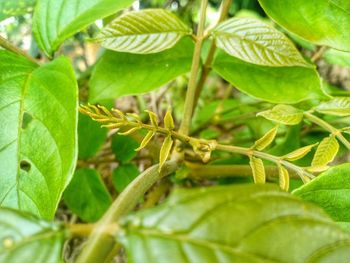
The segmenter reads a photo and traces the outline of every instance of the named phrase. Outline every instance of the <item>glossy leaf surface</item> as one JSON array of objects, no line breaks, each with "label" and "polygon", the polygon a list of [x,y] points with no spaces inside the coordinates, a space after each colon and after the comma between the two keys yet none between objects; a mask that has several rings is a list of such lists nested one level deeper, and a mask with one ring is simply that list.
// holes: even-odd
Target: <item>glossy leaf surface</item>
[{"label": "glossy leaf surface", "polygon": [[216,45],[227,53],[249,63],[267,66],[277,67],[290,66],[294,66],[313,67],[305,61],[294,45],[285,35],[269,25],[257,19],[251,18],[232,18],[222,23],[213,30],[212,34],[216,42]]},{"label": "glossy leaf surface", "polygon": [[281,26],[303,38],[319,45],[323,45],[346,51],[350,51],[350,40],[349,35],[343,32],[350,32],[350,5],[348,0],[319,0],[315,1],[293,0],[276,1],[274,0],[259,0],[260,4],[268,15]]},{"label": "glossy leaf surface", "polygon": [[11,209],[4,208],[0,208],[0,262],[12,263],[25,262],[48,263],[54,263],[61,262],[62,258],[62,253],[65,236],[65,231],[60,226],[43,221],[38,220],[38,219]]},{"label": "glossy leaf surface", "polygon": [[193,51],[193,44],[190,39],[182,39],[174,48],[155,54],[148,54],[144,55],[114,52],[110,51],[106,52],[96,66],[92,75],[90,83],[90,102],[96,102],[107,99],[113,99],[121,96],[145,93],[158,88],[177,77],[190,71]]},{"label": "glossy leaf surface", "polygon": [[146,10],[130,12],[117,18],[108,25],[99,33],[95,39],[98,42],[105,48],[120,52],[125,52],[141,54],[157,53],[174,46],[183,36],[191,34],[191,30],[175,15],[168,11],[163,9],[146,9]]},{"label": "glossy leaf surface", "polygon": [[[247,263],[268,262],[301,263],[322,261],[311,261],[315,256],[325,259],[331,255],[339,262],[347,262],[350,255],[350,236],[333,223],[325,213],[317,207],[294,198],[292,195],[278,191],[277,187],[269,185],[253,185],[239,186],[234,186],[211,187],[187,190],[176,190],[164,204],[152,209],[139,212],[126,218],[124,225],[127,229],[118,238],[126,247],[129,262],[202,262],[206,263],[219,262],[243,262]],[[343,246],[339,247],[339,242],[343,242]]]},{"label": "glossy leaf surface", "polygon": [[70,180],[73,174],[77,152],[76,132],[77,128],[77,87],[75,77],[69,61],[62,57],[40,67],[29,62],[24,58],[5,51],[0,51],[0,121],[4,127],[0,131],[0,202],[1,206],[10,207],[30,212],[44,218],[52,219],[63,191]]},{"label": "glossy leaf surface", "polygon": [[315,69],[300,67],[269,67],[251,64],[230,56],[223,53],[219,53],[214,62],[213,67],[214,70],[225,79],[241,91],[256,98],[275,103],[285,103],[290,104],[309,99],[324,98],[325,96],[321,90],[321,85],[319,77]]},{"label": "glossy leaf surface", "polygon": [[68,0],[37,0],[37,4],[35,9],[33,21],[33,31],[37,42],[40,48],[45,52],[47,56],[51,57],[58,48],[65,40],[86,27],[95,21],[111,15],[133,3],[133,0]]}]

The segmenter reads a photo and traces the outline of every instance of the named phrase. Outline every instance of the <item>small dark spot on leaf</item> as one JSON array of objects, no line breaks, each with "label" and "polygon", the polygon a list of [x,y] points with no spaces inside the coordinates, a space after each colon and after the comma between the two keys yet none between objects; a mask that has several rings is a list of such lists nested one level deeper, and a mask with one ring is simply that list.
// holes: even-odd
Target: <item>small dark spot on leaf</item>
[{"label": "small dark spot on leaf", "polygon": [[32,120],[33,119],[32,115],[28,114],[30,113],[24,112],[23,116],[22,125],[22,129],[26,129],[26,128]]},{"label": "small dark spot on leaf", "polygon": [[31,164],[28,162],[24,160],[23,159],[20,163],[20,169],[24,171],[29,172],[31,168]]}]

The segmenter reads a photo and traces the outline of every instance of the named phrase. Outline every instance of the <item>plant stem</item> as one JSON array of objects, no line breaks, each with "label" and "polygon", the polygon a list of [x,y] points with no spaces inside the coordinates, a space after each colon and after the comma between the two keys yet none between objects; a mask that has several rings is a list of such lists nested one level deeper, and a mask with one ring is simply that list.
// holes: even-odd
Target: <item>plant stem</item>
[{"label": "plant stem", "polygon": [[104,262],[109,253],[113,248],[115,244],[115,239],[105,231],[106,225],[110,225],[119,221],[120,218],[132,210],[136,205],[140,199],[151,186],[162,177],[166,176],[175,171],[177,167],[177,163],[172,161],[167,161],[159,174],[158,171],[158,165],[155,165],[149,168],[142,173],[133,181],[126,188],[113,203],[100,221],[96,224],[82,252],[79,256],[77,260],[78,263],[89,263]]},{"label": "plant stem", "polygon": [[187,92],[185,101],[183,117],[180,127],[180,133],[186,135],[189,133],[189,129],[191,122],[192,115],[193,111],[195,98],[196,86],[198,75],[200,65],[201,53],[204,31],[206,16],[206,11],[208,3],[208,0],[201,0],[200,15],[198,29],[196,37],[197,39],[195,46],[192,63],[191,72],[189,80]]},{"label": "plant stem", "polygon": [[335,135],[343,144],[346,148],[350,150],[350,143],[342,134],[340,130],[334,127],[325,121],[309,112],[304,112],[304,116],[310,121],[315,124],[321,127],[331,133]]},{"label": "plant stem", "polygon": [[314,54],[311,58],[311,60],[314,64],[315,63],[322,58],[323,54],[328,50],[328,47],[324,46],[321,46]]},{"label": "plant stem", "polygon": [[[232,164],[234,165],[204,165],[196,163],[189,162],[185,162],[186,167],[190,170],[186,177],[186,178],[197,179],[197,180],[204,179],[210,179],[208,180],[214,179],[232,177],[245,177],[252,176],[252,171],[249,165]],[[269,180],[275,179],[279,172],[278,167],[271,165],[266,165],[265,170]],[[296,172],[290,169],[290,176],[293,178],[300,178]]]},{"label": "plant stem", "polygon": [[[194,106],[197,104],[199,98],[203,88],[206,80],[211,70],[211,66],[214,56],[216,49],[216,45],[214,40],[213,40],[210,47],[206,60],[202,67],[201,75],[196,88],[195,95]],[[226,17],[229,11],[229,9],[232,3],[232,0],[223,0],[220,9],[220,13],[219,18],[217,22],[214,27],[223,21]],[[194,107],[193,109],[194,112]]]},{"label": "plant stem", "polygon": [[0,36],[0,46],[7,50],[17,54],[25,57],[36,64],[38,64],[38,63],[34,58],[30,56],[25,52],[14,45],[6,39]]},{"label": "plant stem", "polygon": [[217,144],[216,146],[216,150],[227,151],[225,152],[230,152],[247,156],[253,156],[258,157],[265,160],[270,161],[278,165],[282,164],[287,168],[295,172],[300,175],[304,175],[310,178],[314,178],[315,176],[310,173],[307,172],[300,167],[282,159],[279,157],[271,155],[267,153],[257,151],[250,148],[247,148],[236,146]]}]

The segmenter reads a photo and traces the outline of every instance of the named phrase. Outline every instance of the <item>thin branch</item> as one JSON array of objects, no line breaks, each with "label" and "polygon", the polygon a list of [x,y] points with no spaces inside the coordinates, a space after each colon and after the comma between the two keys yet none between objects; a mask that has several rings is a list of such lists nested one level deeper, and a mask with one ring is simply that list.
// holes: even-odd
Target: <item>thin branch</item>
[{"label": "thin branch", "polygon": [[134,180],[126,188],[113,203],[100,221],[96,225],[93,230],[81,254],[77,259],[77,263],[86,263],[105,262],[106,259],[116,243],[114,238],[109,235],[105,230],[105,225],[110,225],[119,221],[121,217],[125,215],[133,209],[137,204],[146,191],[148,191],[155,182],[164,177],[174,172],[177,168],[177,163],[172,161],[167,161],[159,174],[158,169],[158,165],[155,165],[149,168],[142,173]]},{"label": "thin branch", "polygon": [[314,63],[318,62],[322,57],[324,54],[329,48],[325,46],[320,47],[316,52],[315,52],[311,58],[311,61]]},{"label": "thin branch", "polygon": [[327,131],[335,135],[343,144],[346,148],[350,150],[350,142],[342,135],[341,131],[325,121],[318,117],[314,115],[310,112],[304,112],[304,117],[313,123],[321,127]]},{"label": "thin branch", "polygon": [[17,54],[25,57],[36,64],[38,64],[38,62],[32,57],[25,52],[14,45],[6,39],[0,36],[0,46],[7,50]]}]

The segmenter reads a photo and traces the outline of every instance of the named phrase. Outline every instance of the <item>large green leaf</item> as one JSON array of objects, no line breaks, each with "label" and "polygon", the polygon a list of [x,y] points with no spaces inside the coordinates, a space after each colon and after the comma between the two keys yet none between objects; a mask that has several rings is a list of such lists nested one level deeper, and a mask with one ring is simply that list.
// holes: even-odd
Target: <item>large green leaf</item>
[{"label": "large green leaf", "polygon": [[52,219],[62,193],[71,178],[74,169],[77,152],[76,132],[77,126],[77,86],[73,70],[68,59],[62,57],[40,67],[15,54],[5,51],[0,51],[0,121],[2,125],[0,132],[0,205],[27,211],[42,217]]},{"label": "large green leaf", "polygon": [[110,205],[112,201],[112,199],[98,172],[93,169],[84,168],[76,171],[73,178],[71,182],[64,193],[64,200],[68,207],[83,220],[89,222],[94,222],[98,220],[103,215]]},{"label": "large green leaf", "polygon": [[350,173],[350,163],[340,165],[336,166],[323,173],[309,183],[295,190],[293,194],[307,201],[313,202],[321,207],[335,220],[339,222],[350,223],[350,203],[349,199],[350,193],[350,178],[348,178]]},{"label": "large green leaf", "polygon": [[98,102],[107,99],[111,99],[125,95],[130,95],[148,92],[161,86],[180,75],[187,73],[190,69],[192,60],[193,48],[193,44],[191,40],[186,38],[179,42],[174,48],[155,54],[148,54],[144,55],[114,52],[106,52],[96,66],[91,78],[90,85],[90,102]]},{"label": "large green leaf", "polygon": [[[299,263],[312,262],[320,262],[331,255],[336,261],[325,260],[321,262],[348,262],[350,255],[350,236],[342,230],[321,210],[311,204],[305,203],[289,194],[278,191],[276,186],[268,185],[251,185],[241,186],[237,185],[186,190],[176,190],[166,203],[150,210],[141,211],[126,218],[124,225],[126,232],[117,237],[126,247],[129,262],[200,262],[205,263],[242,262],[246,263],[269,262]],[[319,261],[311,261],[316,257],[320,257]]]},{"label": "large green leaf", "polygon": [[350,32],[350,2],[347,0],[318,0],[314,1],[296,0],[286,0],[282,1],[268,0],[258,0],[267,14],[281,26],[303,38],[319,45],[323,45],[346,51],[350,51],[350,41],[348,34],[343,32]]},{"label": "large green leaf", "polygon": [[119,17],[113,21],[98,34],[96,41],[100,42],[105,48],[120,52],[126,52],[142,54],[155,53],[168,49],[174,46],[183,36],[191,34],[191,30],[176,16],[167,10],[159,9],[148,9],[146,10],[131,12]]},{"label": "large green leaf", "polygon": [[113,14],[125,7],[132,4],[133,0],[68,0],[38,0],[35,10],[34,16],[33,27],[34,34],[39,46],[48,56],[52,56],[53,54],[63,42],[74,34],[80,31],[90,24],[97,20]]},{"label": "large green leaf", "polygon": [[27,13],[32,11],[34,6],[36,2],[36,0],[0,0],[0,21],[5,19],[8,17],[20,15]]},{"label": "large green leaf", "polygon": [[307,63],[293,44],[285,35],[269,25],[257,19],[251,18],[232,18],[222,23],[212,31],[212,35],[214,36],[217,46],[229,54],[249,63],[261,65],[278,67],[289,66],[294,66],[313,67]]},{"label": "large green leaf", "polygon": [[65,237],[65,231],[60,226],[42,221],[40,221],[32,216],[26,215],[14,210],[5,208],[0,208],[0,262],[9,263],[29,262],[42,263],[54,263],[61,262],[63,245]]},{"label": "large green leaf", "polygon": [[275,103],[296,103],[304,100],[311,99],[324,98],[325,96],[321,89],[321,84],[320,79],[315,69],[302,67],[270,67],[251,64],[230,56],[220,51],[214,60],[213,69],[226,80],[243,92],[256,98]]}]

